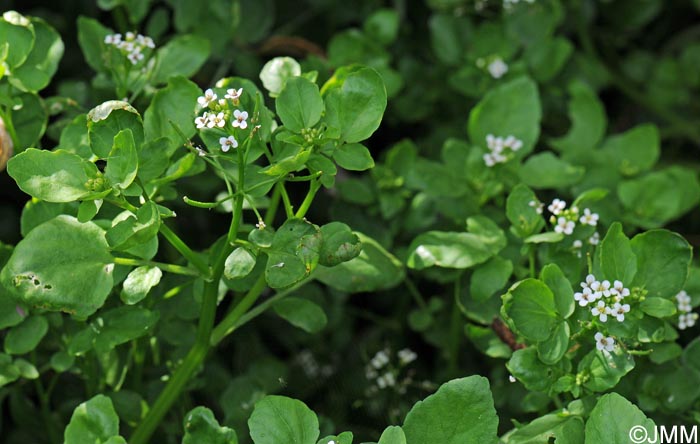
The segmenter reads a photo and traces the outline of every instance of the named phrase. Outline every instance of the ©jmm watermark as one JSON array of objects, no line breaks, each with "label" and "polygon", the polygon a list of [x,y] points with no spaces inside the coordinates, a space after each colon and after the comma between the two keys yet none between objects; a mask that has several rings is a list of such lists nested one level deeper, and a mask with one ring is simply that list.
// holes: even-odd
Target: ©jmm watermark
[{"label": "\u00a9jmm watermark", "polygon": [[636,425],[631,428],[629,432],[629,438],[632,444],[698,444],[698,426],[694,425],[692,426],[677,425],[671,426],[657,426],[650,430],[645,427],[640,425]]}]

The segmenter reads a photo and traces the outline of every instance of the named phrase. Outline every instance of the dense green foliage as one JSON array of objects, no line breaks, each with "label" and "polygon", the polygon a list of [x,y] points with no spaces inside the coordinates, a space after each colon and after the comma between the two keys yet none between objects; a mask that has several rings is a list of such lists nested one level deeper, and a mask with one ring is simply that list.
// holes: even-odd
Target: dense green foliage
[{"label": "dense green foliage", "polygon": [[0,443],[353,444],[518,444],[533,443],[600,444],[630,442],[632,430],[652,436],[655,425],[700,423],[700,340],[694,337],[700,294],[700,267],[692,254],[700,224],[700,109],[692,98],[700,94],[698,1],[509,0],[333,1],[213,0],[205,3],[184,1],[74,0],[60,4],[12,2],[0,19],[0,239]]}]

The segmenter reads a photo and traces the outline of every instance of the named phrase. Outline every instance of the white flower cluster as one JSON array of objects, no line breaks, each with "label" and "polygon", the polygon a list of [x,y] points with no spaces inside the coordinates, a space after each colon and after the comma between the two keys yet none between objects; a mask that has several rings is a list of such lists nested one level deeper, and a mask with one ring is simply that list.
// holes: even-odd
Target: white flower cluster
[{"label": "white flower cluster", "polygon": [[694,326],[699,316],[698,314],[692,312],[691,299],[685,290],[683,290],[676,295],[677,307],[680,313],[678,321],[678,328],[682,330]]},{"label": "white flower cluster", "polygon": [[[548,209],[552,214],[550,221],[554,226],[555,232],[567,235],[572,235],[577,222],[579,222],[584,225],[597,226],[599,215],[596,213],[592,213],[590,209],[585,208],[583,215],[579,216],[579,207],[573,206],[567,210],[565,201],[557,198],[553,200]],[[597,239],[590,238],[588,242],[594,245],[597,244]]]},{"label": "white flower cluster", "polygon": [[114,46],[119,49],[121,53],[125,55],[133,65],[135,65],[144,59],[144,52],[148,49],[155,49],[155,44],[152,38],[131,32],[128,32],[123,36],[119,33],[107,35],[104,39],[105,44]]},{"label": "white flower cluster", "polygon": [[574,298],[578,303],[582,307],[592,304],[591,313],[594,317],[598,317],[601,322],[606,322],[609,315],[615,317],[618,322],[624,322],[625,314],[630,311],[630,305],[622,303],[624,298],[630,295],[630,291],[620,280],[615,280],[612,285],[608,280],[598,281],[593,274],[589,274],[581,285],[582,291],[574,294]]},{"label": "white flower cluster", "polygon": [[523,142],[511,135],[505,138],[499,137],[489,134],[486,138],[487,147],[490,152],[483,155],[483,159],[487,167],[492,167],[500,163],[505,163],[512,157],[511,154],[519,150],[523,146]]},{"label": "white flower cluster", "polygon": [[[396,386],[397,382],[396,377],[398,373],[398,369],[394,369],[391,365],[390,352],[387,348],[377,352],[366,367],[365,372],[367,379],[376,381],[376,388],[383,389]],[[407,348],[405,348],[397,352],[397,356],[399,363],[399,367],[404,367],[417,359],[417,353]],[[404,386],[398,388],[401,391],[405,390]]]},{"label": "white flower cluster", "polygon": [[[231,113],[229,109],[229,102],[234,107],[240,105],[240,98],[243,92],[243,88],[235,89],[233,88],[227,89],[223,99],[219,99],[217,94],[210,87],[197,100],[198,104],[204,109],[209,109],[201,115],[195,118],[194,122],[197,129],[202,129],[207,128],[212,129],[217,128],[224,129],[229,118],[232,128],[246,129],[249,126],[247,120],[249,116],[247,112],[236,109]],[[233,135],[222,137],[219,140],[222,152],[227,152],[232,148],[238,148],[238,142]],[[233,119],[230,118],[232,113]]]}]

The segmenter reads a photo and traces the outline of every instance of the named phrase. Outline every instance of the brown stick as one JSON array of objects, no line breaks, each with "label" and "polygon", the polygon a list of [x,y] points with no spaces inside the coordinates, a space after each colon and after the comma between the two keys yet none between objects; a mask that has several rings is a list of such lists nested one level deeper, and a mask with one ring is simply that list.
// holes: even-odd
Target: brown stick
[{"label": "brown stick", "polygon": [[502,320],[498,318],[494,318],[492,322],[491,327],[502,342],[509,346],[513,351],[525,348],[525,345],[517,342],[514,334]]}]

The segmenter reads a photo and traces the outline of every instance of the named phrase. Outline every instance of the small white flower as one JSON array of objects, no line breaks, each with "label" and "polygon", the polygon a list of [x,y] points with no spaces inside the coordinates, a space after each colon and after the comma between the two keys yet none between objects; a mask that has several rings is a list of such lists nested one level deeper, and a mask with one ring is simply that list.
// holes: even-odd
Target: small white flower
[{"label": "small white flower", "polygon": [[584,307],[591,302],[597,300],[590,288],[584,288],[582,292],[578,292],[574,294],[574,299],[578,302],[581,307]]},{"label": "small white flower", "polygon": [[585,279],[585,282],[583,282],[580,284],[583,289],[590,288],[593,283],[596,282],[595,276],[592,274],[588,274]]},{"label": "small white flower", "polygon": [[234,136],[230,136],[226,137],[222,137],[218,140],[221,146],[221,150],[224,152],[228,152],[230,148],[236,148],[238,147],[238,143]]},{"label": "small white flower", "polygon": [[613,306],[611,310],[611,314],[616,317],[616,318],[619,322],[623,322],[625,317],[624,314],[630,311],[630,305],[628,304],[621,304],[617,301]]},{"label": "small white flower", "polygon": [[267,227],[266,226],[265,222],[262,220],[257,221],[259,222],[254,226],[260,230],[262,230]]},{"label": "small white flower", "polygon": [[209,115],[209,120],[208,118],[207,126],[208,128],[212,128],[216,127],[223,128],[225,125],[225,116],[223,112],[221,112],[215,115],[213,113]]},{"label": "small white flower", "polygon": [[566,202],[562,200],[558,199],[554,199],[550,205],[549,204],[548,209],[552,214],[556,215],[559,215],[566,207]]},{"label": "small white flower", "polygon": [[620,300],[630,295],[630,290],[627,288],[625,288],[622,282],[618,280],[615,280],[610,291],[611,295],[615,296],[616,298]]},{"label": "small white flower", "polygon": [[153,49],[155,48],[155,44],[152,38],[148,37],[149,36],[143,37],[142,35],[143,38],[142,42],[144,46]]},{"label": "small white flower", "polygon": [[242,94],[243,90],[243,88],[239,88],[238,90],[231,88],[229,90],[228,88],[224,97],[231,100],[235,102],[235,101],[239,100]]},{"label": "small white flower", "polygon": [[587,225],[596,226],[599,218],[599,215],[596,213],[591,213],[590,209],[586,208],[585,210],[584,208],[584,215],[580,217],[580,222],[583,224]]},{"label": "small white flower", "polygon": [[136,51],[132,51],[126,56],[133,65],[137,64],[140,61],[144,59],[144,55],[141,53]]},{"label": "small white flower", "polygon": [[389,363],[389,357],[387,352],[383,350],[379,350],[371,360],[370,363],[375,369],[379,369],[383,367],[387,364]]},{"label": "small white flower", "polygon": [[596,348],[601,351],[605,350],[609,352],[613,351],[615,346],[615,340],[611,337],[605,337],[602,332],[597,332],[594,337],[596,341]]},{"label": "small white flower", "polygon": [[205,91],[205,92],[203,96],[198,97],[197,101],[201,106],[205,108],[208,107],[211,102],[215,101],[218,97],[211,88],[210,88]]},{"label": "small white flower", "polygon": [[238,127],[241,129],[246,129],[248,125],[247,124],[246,119],[248,118],[248,114],[245,110],[241,112],[240,110],[236,109],[233,113],[235,119],[232,123],[233,127]]},{"label": "small white flower", "polygon": [[394,386],[396,382],[394,374],[390,372],[388,372],[383,375],[377,378],[377,386],[381,389],[388,387],[392,387]]},{"label": "small white flower", "polygon": [[115,45],[121,42],[121,34],[112,34],[105,36],[104,41],[105,44],[114,45]]},{"label": "small white flower", "polygon": [[132,32],[127,32],[125,35],[125,39],[128,41],[133,41],[136,37],[136,35]]},{"label": "small white flower", "polygon": [[682,290],[675,296],[677,301],[680,303],[684,303],[687,304],[691,302],[691,298],[690,297],[685,290]]},{"label": "small white flower", "polygon": [[544,204],[540,202],[532,200],[527,204],[531,207],[533,207],[538,214],[542,214],[543,210]]},{"label": "small white flower", "polygon": [[611,285],[608,280],[601,281],[603,282],[596,281],[592,283],[590,288],[597,294],[597,298],[600,298],[601,296],[608,297],[612,294],[610,289]]},{"label": "small white flower", "polygon": [[575,222],[570,221],[563,217],[559,217],[557,220],[557,224],[554,228],[556,233],[563,233],[566,235],[571,235],[575,227]]},{"label": "small white flower", "polygon": [[578,249],[582,248],[583,244],[581,240],[575,240],[572,245],[574,249]]},{"label": "small white flower", "polygon": [[487,69],[491,76],[495,79],[499,79],[508,72],[508,66],[500,57],[496,57],[488,66]]},{"label": "small white flower", "polygon": [[688,313],[692,311],[692,306],[688,303],[679,303],[677,307],[678,309],[678,311]]},{"label": "small white flower", "polygon": [[513,383],[517,381],[515,377],[513,375],[509,375],[509,380],[512,384]]},{"label": "small white flower", "polygon": [[588,243],[591,245],[598,245],[600,241],[600,236],[598,232],[596,232],[588,239]]},{"label": "small white flower", "polygon": [[200,129],[204,128],[208,126],[209,119],[210,117],[209,113],[205,112],[202,116],[195,118],[195,120],[196,128]]},{"label": "small white flower", "polygon": [[196,153],[197,151],[198,156],[203,157],[204,157],[207,155],[206,151],[202,148],[197,146],[196,148],[195,146]]},{"label": "small white flower", "polygon": [[696,313],[686,313],[688,314],[683,314],[679,316],[679,329],[683,330],[684,329],[694,326],[698,318],[698,314]]},{"label": "small white flower", "polygon": [[602,322],[606,322],[607,320],[607,315],[611,313],[609,309],[603,300],[599,301],[597,305],[592,308],[591,311],[592,315],[595,316],[599,317],[600,321]]},{"label": "small white flower", "polygon": [[488,154],[484,154],[483,157],[484,162],[487,167],[493,167],[496,163],[491,153],[486,153]]},{"label": "small white flower", "polygon": [[397,354],[401,365],[405,365],[417,359],[417,354],[411,350],[407,348],[400,350]]}]

